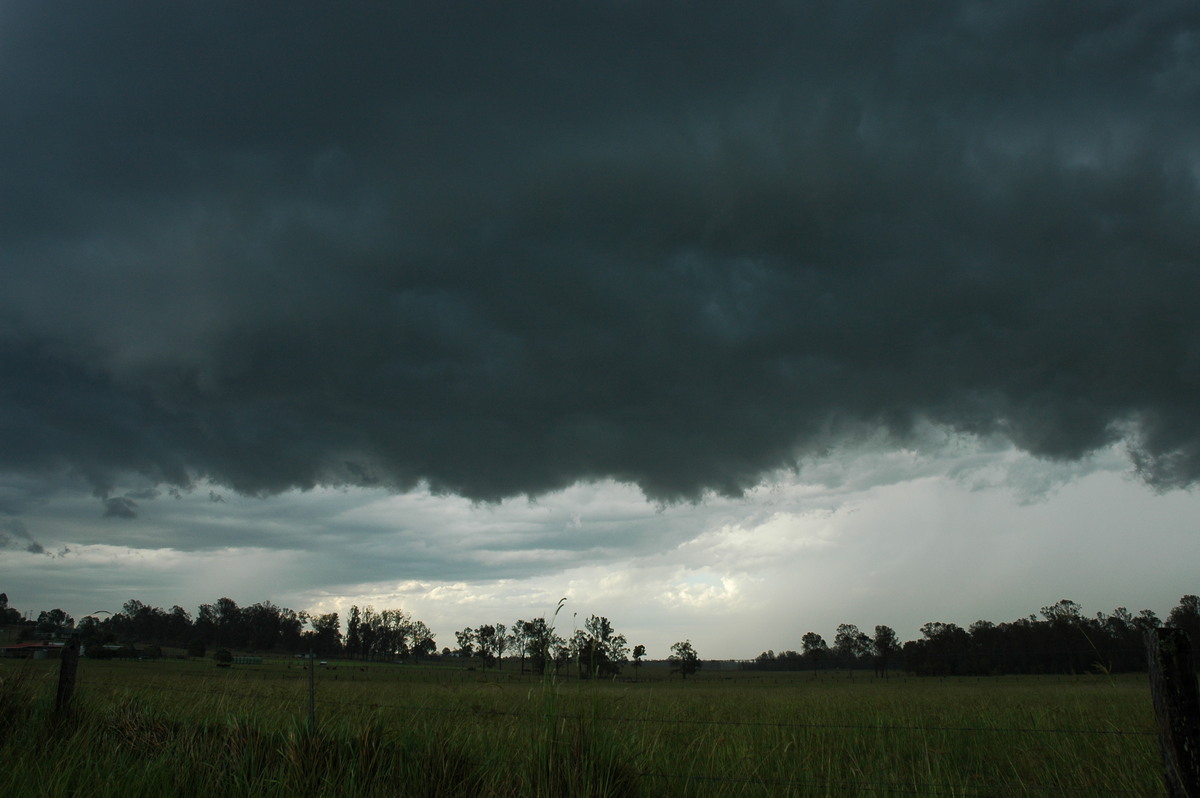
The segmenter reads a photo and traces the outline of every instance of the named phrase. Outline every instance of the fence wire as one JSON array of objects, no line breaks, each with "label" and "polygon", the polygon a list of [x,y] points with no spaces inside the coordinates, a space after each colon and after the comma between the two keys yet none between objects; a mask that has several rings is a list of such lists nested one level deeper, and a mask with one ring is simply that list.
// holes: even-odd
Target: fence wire
[{"label": "fence wire", "polygon": [[[1157,737],[1157,732],[1111,729],[963,726],[909,725],[884,725],[714,720],[557,713],[552,716],[556,720],[576,721],[583,720],[626,724],[635,723],[684,726],[740,727],[883,732],[950,732],[1022,734],[1090,735],[1124,737]],[[435,712],[450,714],[463,714],[461,708],[432,705],[414,705],[373,702],[338,701],[317,697],[317,707],[379,710],[383,709],[414,713]],[[147,684],[134,687],[124,684],[98,682],[91,686],[118,691],[157,691],[196,695],[219,695],[223,698],[234,698],[263,701],[265,697],[260,693],[234,693],[216,690],[198,690]],[[546,720],[547,716],[539,712],[516,712],[488,709],[488,716]],[[278,701],[281,707],[295,702]]]},{"label": "fence wire", "polygon": [[[993,726],[894,724],[815,723],[798,721],[776,722],[628,716],[536,711],[522,712],[490,709],[485,713],[465,713],[461,707],[396,703],[384,701],[345,701],[322,698],[317,694],[316,707],[327,712],[347,709],[404,713],[437,713],[445,715],[504,717],[518,720],[658,725],[666,727],[728,727],[794,730],[841,731],[849,733],[929,733],[1022,735],[1097,736],[1120,738],[1153,738],[1157,732],[1119,729],[1015,726]],[[1010,793],[1015,790],[1027,795],[1094,795],[1094,788],[1029,784],[977,784],[965,790],[961,785],[860,780],[848,781],[799,780],[699,773],[672,773],[657,771],[637,771],[633,775],[646,784],[657,784],[669,794],[673,786],[711,784],[728,790],[755,789],[784,793],[849,793],[878,792],[891,795],[966,796],[977,798]],[[148,682],[136,685],[98,680],[81,671],[80,691],[108,691],[117,695],[164,693],[217,697],[223,700],[243,700],[275,704],[286,712],[308,708],[307,678],[277,682],[291,694],[274,696],[260,692],[223,690],[214,677],[202,688],[172,686]],[[1145,795],[1143,790],[1106,790],[1107,795]]]}]

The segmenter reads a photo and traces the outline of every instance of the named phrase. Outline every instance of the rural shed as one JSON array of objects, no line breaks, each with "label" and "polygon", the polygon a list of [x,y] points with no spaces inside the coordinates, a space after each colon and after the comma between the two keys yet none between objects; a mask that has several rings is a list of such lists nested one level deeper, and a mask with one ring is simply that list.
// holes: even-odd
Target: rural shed
[{"label": "rural shed", "polygon": [[41,659],[59,659],[65,646],[60,643],[38,642],[29,642],[5,647],[0,650],[4,658]]}]

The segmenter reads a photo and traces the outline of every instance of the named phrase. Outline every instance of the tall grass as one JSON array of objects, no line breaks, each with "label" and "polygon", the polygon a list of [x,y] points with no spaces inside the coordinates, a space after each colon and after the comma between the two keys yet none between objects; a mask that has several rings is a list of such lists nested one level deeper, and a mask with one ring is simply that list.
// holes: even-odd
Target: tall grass
[{"label": "tall grass", "polygon": [[284,662],[226,670],[190,662],[84,662],[80,663],[76,701],[65,719],[52,711],[56,663],[0,663],[0,795],[253,795],[602,796],[949,795],[954,796],[1157,795],[1162,792],[1150,701],[1144,678],[1065,677],[943,680],[838,678],[789,675],[769,678],[714,672],[684,683],[658,678],[646,667],[638,683],[586,682],[521,676],[513,672],[341,664],[318,672],[317,729],[307,729],[307,673]]}]

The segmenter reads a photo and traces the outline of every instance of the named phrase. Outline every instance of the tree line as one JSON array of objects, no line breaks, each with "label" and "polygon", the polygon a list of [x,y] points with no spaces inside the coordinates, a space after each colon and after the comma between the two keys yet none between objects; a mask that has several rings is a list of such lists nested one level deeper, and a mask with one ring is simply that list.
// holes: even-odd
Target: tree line
[{"label": "tree line", "polygon": [[[194,616],[178,604],[167,611],[130,598],[118,613],[88,615],[78,623],[60,608],[39,612],[36,621],[27,622],[0,592],[0,625],[22,624],[24,635],[74,632],[95,650],[146,643],[186,648],[190,655],[202,657],[209,648],[306,653],[366,660],[391,661],[453,656],[481,668],[499,667],[515,659],[521,671],[540,674],[573,666],[581,678],[613,677],[630,667],[636,675],[646,656],[645,645],[631,645],[604,616],[592,615],[567,638],[544,618],[469,627],[455,633],[455,646],[439,649],[428,626],[404,610],[351,606],[344,636],[339,614],[298,612],[266,601],[243,607],[227,596],[200,606]],[[1123,607],[1088,617],[1076,602],[1064,598],[1034,615],[999,624],[980,619],[965,629],[952,623],[930,622],[921,626],[921,638],[901,643],[893,628],[878,624],[870,636],[853,624],[839,624],[831,644],[813,630],[800,637],[800,650],[766,651],[742,667],[763,670],[873,669],[881,677],[896,669],[919,675],[977,675],[1145,671],[1145,633],[1164,624],[1152,610],[1142,610],[1135,615]],[[1200,645],[1200,597],[1185,594],[1167,616],[1166,624],[1183,629]],[[702,662],[689,640],[674,644],[668,660],[683,677],[696,673]]]},{"label": "tree line", "polygon": [[[1164,624],[1152,610],[1142,610],[1135,615],[1122,606],[1112,612],[1086,616],[1077,602],[1065,599],[1041,609],[1039,614],[1000,624],[980,619],[965,629],[953,623],[931,622],[921,626],[921,638],[900,644],[895,632],[887,625],[874,626],[874,635],[867,635],[852,624],[838,625],[832,646],[814,631],[801,637],[801,650],[766,651],[743,667],[764,670],[842,669],[850,670],[870,668],[883,677],[894,667],[921,676],[1137,672],[1147,670],[1145,633]],[[1185,594],[1167,616],[1167,625],[1186,630],[1196,646],[1200,644],[1200,597]]]},{"label": "tree line", "polygon": [[[178,604],[167,611],[130,598],[118,613],[86,615],[79,623],[61,609],[40,612],[35,622],[25,624],[24,635],[77,633],[88,649],[99,655],[111,648],[133,651],[137,643],[183,647],[192,656],[204,656],[209,649],[271,651],[378,661],[420,660],[424,657],[455,656],[483,668],[502,667],[506,656],[517,659],[522,672],[542,674],[552,667],[557,673],[572,664],[581,678],[614,677],[628,665],[637,673],[647,653],[644,645],[629,646],[625,635],[616,632],[607,617],[593,615],[569,637],[562,637],[545,618],[469,627],[455,633],[457,648],[445,647],[439,652],[430,627],[404,610],[350,606],[344,636],[339,613],[312,614],[281,607],[269,601],[242,607],[226,596],[213,603],[200,605],[194,616]],[[698,671],[702,663],[689,640],[674,644],[669,661],[684,678]],[[8,606],[7,594],[0,593],[0,624],[16,624],[25,622],[20,612]]]},{"label": "tree line", "polygon": [[116,614],[106,612],[87,615],[78,622],[60,608],[40,612],[35,621],[25,623],[20,612],[8,606],[7,596],[0,593],[0,623],[24,623],[23,638],[32,634],[55,635],[72,632],[78,635],[84,644],[97,648],[144,643],[182,647],[200,656],[209,648],[296,652],[313,651],[320,654],[330,654],[341,651],[340,621],[337,613],[313,614],[278,606],[268,600],[244,607],[227,597],[199,606],[195,615],[177,604],[168,611],[130,598]]},{"label": "tree line", "polygon": [[[550,669],[559,674],[573,666],[581,679],[609,678],[621,675],[625,667],[631,667],[635,679],[646,657],[646,646],[641,644],[630,646],[625,635],[616,632],[608,618],[591,614],[581,629],[576,629],[570,637],[561,636],[545,618],[519,619],[510,626],[500,623],[469,627],[455,633],[457,650],[443,649],[443,655],[453,654],[465,659],[475,658],[483,669],[490,667],[502,668],[507,652],[510,662],[514,657],[522,673],[544,674]],[[684,678],[697,672],[703,665],[693,645],[688,640],[674,643],[668,659],[673,671]]]}]

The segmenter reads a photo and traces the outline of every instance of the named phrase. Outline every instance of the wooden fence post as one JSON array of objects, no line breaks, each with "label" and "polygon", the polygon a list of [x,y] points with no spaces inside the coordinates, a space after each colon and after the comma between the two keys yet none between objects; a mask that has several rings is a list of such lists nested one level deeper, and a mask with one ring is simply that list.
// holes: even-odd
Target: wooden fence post
[{"label": "wooden fence post", "polygon": [[69,706],[73,693],[79,656],[80,642],[77,635],[72,635],[70,641],[63,649],[60,656],[60,668],[55,707],[56,712],[61,712]]},{"label": "wooden fence post", "polygon": [[1195,662],[1187,633],[1182,629],[1165,627],[1148,631],[1146,637],[1151,692],[1156,716],[1168,795],[1172,798],[1200,798],[1200,699]]}]

